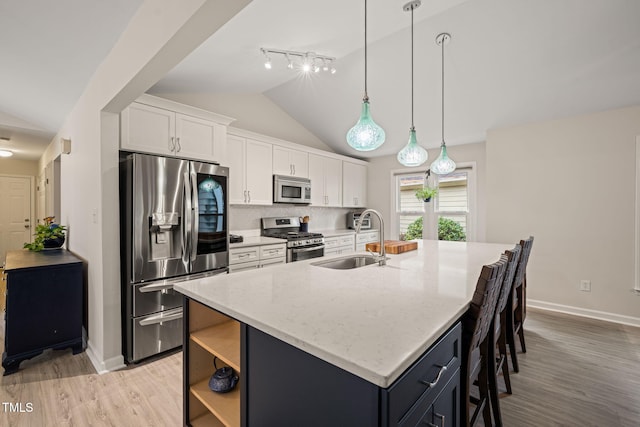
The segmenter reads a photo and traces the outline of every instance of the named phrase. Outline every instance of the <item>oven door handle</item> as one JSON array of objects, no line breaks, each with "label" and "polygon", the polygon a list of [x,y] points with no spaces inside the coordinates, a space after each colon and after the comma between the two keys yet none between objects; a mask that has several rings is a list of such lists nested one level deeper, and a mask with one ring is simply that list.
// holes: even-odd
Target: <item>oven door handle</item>
[{"label": "oven door handle", "polygon": [[176,309],[170,310],[162,313],[147,317],[139,321],[140,326],[147,326],[160,323],[165,322],[171,321],[179,319],[183,317],[183,311],[181,307]]},{"label": "oven door handle", "polygon": [[293,251],[298,252],[308,252],[320,249],[324,249],[325,245],[324,244],[320,245],[302,248],[292,248]]}]

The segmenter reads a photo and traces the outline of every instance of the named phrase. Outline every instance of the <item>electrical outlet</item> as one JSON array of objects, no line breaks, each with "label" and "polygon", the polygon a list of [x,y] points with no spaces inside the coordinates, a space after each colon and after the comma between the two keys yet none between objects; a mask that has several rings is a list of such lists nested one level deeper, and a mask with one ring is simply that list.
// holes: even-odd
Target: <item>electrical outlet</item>
[{"label": "electrical outlet", "polygon": [[581,291],[590,292],[591,290],[591,281],[589,280],[581,280],[580,283],[580,289]]}]

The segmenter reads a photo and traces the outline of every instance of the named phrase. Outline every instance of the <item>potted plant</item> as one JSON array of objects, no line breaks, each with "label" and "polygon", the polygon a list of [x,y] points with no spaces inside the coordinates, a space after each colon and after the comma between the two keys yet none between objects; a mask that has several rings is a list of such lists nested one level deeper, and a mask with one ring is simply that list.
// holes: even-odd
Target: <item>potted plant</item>
[{"label": "potted plant", "polygon": [[416,190],[415,194],[416,198],[417,198],[424,201],[425,202],[429,202],[433,196],[435,196],[438,192],[438,190],[439,189],[427,186]]},{"label": "potted plant", "polygon": [[59,248],[64,244],[66,227],[60,225],[53,222],[55,218],[53,217],[46,217],[43,224],[38,224],[36,227],[35,239],[30,243],[25,243],[24,248],[34,251],[40,251],[44,249]]}]

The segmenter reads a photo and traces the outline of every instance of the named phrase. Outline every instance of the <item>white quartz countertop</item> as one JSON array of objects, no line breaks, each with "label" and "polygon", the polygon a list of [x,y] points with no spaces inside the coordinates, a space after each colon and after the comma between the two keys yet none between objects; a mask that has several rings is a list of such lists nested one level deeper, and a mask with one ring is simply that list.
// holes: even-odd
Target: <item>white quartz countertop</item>
[{"label": "white quartz countertop", "polygon": [[288,242],[284,239],[261,236],[250,236],[246,237],[243,237],[243,242],[237,243],[230,243],[230,249],[238,248],[254,246],[259,246],[273,244],[284,243]]},{"label": "white quartz countertop", "polygon": [[185,281],[175,285],[176,290],[206,305],[384,388],[389,386],[452,325],[458,320],[468,307],[482,266],[497,261],[501,253],[514,245],[434,241],[420,241],[418,250],[390,256],[385,267],[377,264],[350,270],[336,270],[312,265],[317,262],[345,256],[326,257],[266,268]]}]

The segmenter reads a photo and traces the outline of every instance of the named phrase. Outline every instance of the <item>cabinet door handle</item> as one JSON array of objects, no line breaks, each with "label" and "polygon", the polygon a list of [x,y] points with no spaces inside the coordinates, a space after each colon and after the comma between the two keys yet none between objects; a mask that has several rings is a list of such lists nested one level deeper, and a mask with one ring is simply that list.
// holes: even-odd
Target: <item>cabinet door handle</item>
[{"label": "cabinet door handle", "polygon": [[436,386],[444,372],[447,371],[447,367],[448,366],[444,365],[439,367],[441,368],[440,369],[434,381],[433,382],[429,382],[425,380],[420,380],[421,383],[428,386],[430,388],[432,388]]},{"label": "cabinet door handle", "polygon": [[174,137],[170,137],[169,143],[169,147],[168,147],[171,152],[173,152],[175,149],[175,145],[174,141],[175,139]]},{"label": "cabinet door handle", "polygon": [[177,148],[176,152],[180,152],[181,150],[180,137],[177,137],[176,140],[177,144]]},{"label": "cabinet door handle", "polygon": [[244,203],[247,203],[247,192],[245,189],[243,193],[244,195]]},{"label": "cabinet door handle", "polygon": [[295,164],[292,165],[293,171],[293,175],[297,175],[296,174]]},{"label": "cabinet door handle", "polygon": [[252,203],[251,202],[250,190],[247,191],[248,199],[248,203]]}]

